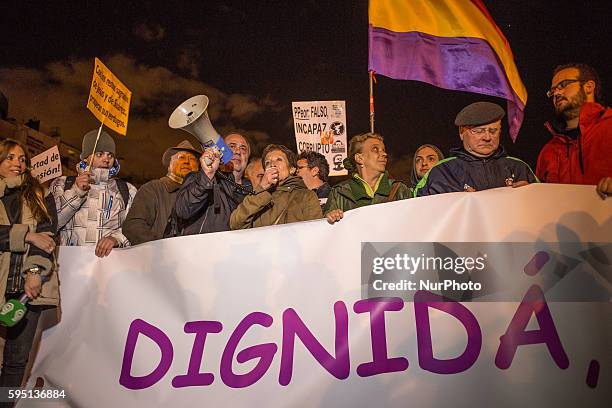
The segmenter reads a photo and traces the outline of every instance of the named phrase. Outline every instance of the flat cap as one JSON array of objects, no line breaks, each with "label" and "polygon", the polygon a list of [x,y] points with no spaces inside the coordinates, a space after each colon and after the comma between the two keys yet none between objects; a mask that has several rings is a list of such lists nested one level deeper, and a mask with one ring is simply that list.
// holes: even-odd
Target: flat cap
[{"label": "flat cap", "polygon": [[505,112],[503,108],[495,103],[487,102],[476,102],[464,107],[457,115],[454,122],[456,126],[478,126],[491,123],[501,119],[505,116]]}]

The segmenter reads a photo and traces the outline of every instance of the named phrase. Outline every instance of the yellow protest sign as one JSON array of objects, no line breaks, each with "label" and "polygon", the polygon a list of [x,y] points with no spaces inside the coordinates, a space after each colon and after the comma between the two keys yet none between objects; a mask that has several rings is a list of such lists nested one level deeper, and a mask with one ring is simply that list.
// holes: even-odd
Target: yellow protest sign
[{"label": "yellow protest sign", "polygon": [[95,57],[95,64],[87,107],[101,123],[120,134],[126,135],[131,97],[131,92],[101,61]]}]

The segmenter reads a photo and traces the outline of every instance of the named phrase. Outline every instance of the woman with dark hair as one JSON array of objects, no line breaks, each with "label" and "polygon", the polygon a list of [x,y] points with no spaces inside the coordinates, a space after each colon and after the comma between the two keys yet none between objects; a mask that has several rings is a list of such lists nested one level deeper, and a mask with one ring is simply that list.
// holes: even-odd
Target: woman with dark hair
[{"label": "woman with dark hair", "polygon": [[413,167],[411,177],[411,188],[414,188],[426,173],[440,161],[444,159],[444,156],[440,149],[434,145],[430,144],[424,144],[416,149],[413,159]]},{"label": "woman with dark hair", "polygon": [[22,382],[39,317],[42,309],[41,305],[58,305],[58,283],[54,259],[56,227],[56,212],[54,199],[29,172],[30,159],[25,149],[19,142],[8,139],[0,143],[0,290],[4,297],[3,305],[7,300],[18,298],[24,293],[32,300],[27,306],[27,313],[15,326],[7,328],[6,342],[4,347],[2,371],[0,377],[0,387],[19,387]]},{"label": "woman with dark hair", "polygon": [[382,135],[374,133],[364,133],[352,137],[349,143],[348,157],[344,161],[344,167],[350,172],[350,178],[336,185],[332,188],[325,207],[325,215],[329,223],[333,224],[343,218],[344,211],[368,205],[409,198],[410,194],[407,186],[403,182],[390,179],[386,170],[387,156]]},{"label": "woman with dark hair", "polygon": [[230,226],[232,230],[311,220],[321,218],[322,214],[317,195],[306,187],[301,177],[296,175],[297,167],[297,157],[295,153],[283,145],[269,144],[264,150],[262,156],[262,164],[264,168],[264,174],[259,185],[256,189],[254,195],[248,195],[231,215],[230,220]]}]

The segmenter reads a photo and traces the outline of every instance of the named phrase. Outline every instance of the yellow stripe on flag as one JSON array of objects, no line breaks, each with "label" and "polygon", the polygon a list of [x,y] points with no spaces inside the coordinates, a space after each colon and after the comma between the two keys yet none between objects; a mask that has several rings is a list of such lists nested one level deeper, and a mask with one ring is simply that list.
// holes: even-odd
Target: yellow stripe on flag
[{"label": "yellow stripe on flag", "polygon": [[395,32],[419,32],[441,37],[470,37],[483,39],[487,41],[500,59],[513,90],[525,105],[527,100],[527,92],[521,80],[510,50],[489,19],[469,0],[370,0],[369,7],[369,24],[375,27],[382,28]]}]

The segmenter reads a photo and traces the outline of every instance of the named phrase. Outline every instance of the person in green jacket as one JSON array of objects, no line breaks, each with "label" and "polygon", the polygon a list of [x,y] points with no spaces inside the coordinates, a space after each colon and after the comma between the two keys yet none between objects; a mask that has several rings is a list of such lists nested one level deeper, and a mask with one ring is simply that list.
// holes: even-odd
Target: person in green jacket
[{"label": "person in green jacket", "polygon": [[352,137],[349,143],[348,157],[344,161],[344,167],[350,172],[350,178],[334,186],[331,190],[324,212],[325,216],[330,224],[334,223],[342,219],[345,211],[363,206],[410,198],[410,189],[402,182],[391,179],[386,171],[387,159],[383,137],[375,133],[364,133]]}]

